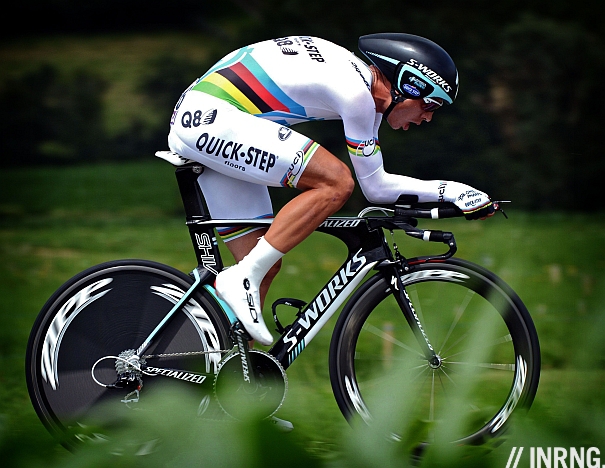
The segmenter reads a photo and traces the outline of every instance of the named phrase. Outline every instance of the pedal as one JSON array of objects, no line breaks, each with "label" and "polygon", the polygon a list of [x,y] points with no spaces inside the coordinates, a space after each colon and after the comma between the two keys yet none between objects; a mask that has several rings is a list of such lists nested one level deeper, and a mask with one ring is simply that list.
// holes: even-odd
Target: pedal
[{"label": "pedal", "polygon": [[290,325],[283,327],[280,322],[277,316],[277,308],[279,305],[283,305],[291,307],[298,309],[297,316],[301,313],[303,308],[306,306],[306,302],[298,299],[292,298],[282,298],[277,300],[272,304],[272,308],[273,318],[275,323],[277,327],[276,330],[279,334],[283,334],[288,331],[291,327]]}]

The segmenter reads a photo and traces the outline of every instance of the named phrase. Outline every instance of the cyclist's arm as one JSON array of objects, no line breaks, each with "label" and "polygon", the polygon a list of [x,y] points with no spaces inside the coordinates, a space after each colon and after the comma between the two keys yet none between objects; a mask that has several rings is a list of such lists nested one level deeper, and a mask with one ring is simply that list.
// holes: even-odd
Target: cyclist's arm
[{"label": "cyclist's arm", "polygon": [[341,113],[347,142],[348,152],[363,194],[372,203],[390,204],[396,202],[401,195],[416,195],[419,202],[451,202],[456,204],[467,216],[483,208],[492,205],[488,195],[465,184],[451,181],[431,180],[427,181],[389,173],[384,170],[382,154],[377,136],[382,119],[382,115],[375,112],[374,104],[363,98],[368,96],[360,96],[356,101],[357,105],[347,107],[345,112]]},{"label": "cyclist's arm", "polygon": [[[350,152],[352,163],[363,194],[371,203],[392,204],[402,195],[416,195],[420,203],[429,202],[453,202],[466,214],[472,213],[491,204],[490,199],[486,194],[477,190],[470,186],[459,182],[438,180],[421,180],[411,177],[388,173],[384,170],[382,156],[379,148],[369,157],[357,156]],[[358,150],[356,154],[361,154]]]},{"label": "cyclist's arm", "polygon": [[381,161],[373,161],[378,165],[377,169],[372,167],[372,161],[356,159],[352,160],[361,189],[365,197],[372,203],[393,203],[402,195],[416,195],[420,203],[443,201],[453,202],[463,193],[473,188],[457,182],[433,180],[422,180],[406,176],[389,173],[385,171]]}]

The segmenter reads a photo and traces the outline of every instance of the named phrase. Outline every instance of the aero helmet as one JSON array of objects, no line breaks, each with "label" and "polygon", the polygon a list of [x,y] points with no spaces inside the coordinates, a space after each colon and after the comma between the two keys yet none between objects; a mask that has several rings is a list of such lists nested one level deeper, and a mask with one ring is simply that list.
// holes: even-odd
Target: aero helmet
[{"label": "aero helmet", "polygon": [[458,72],[452,59],[445,50],[435,43],[423,37],[401,33],[380,33],[361,36],[358,43],[360,51],[386,76],[392,86],[404,99],[441,98],[444,103],[452,104],[455,99],[458,91]]}]

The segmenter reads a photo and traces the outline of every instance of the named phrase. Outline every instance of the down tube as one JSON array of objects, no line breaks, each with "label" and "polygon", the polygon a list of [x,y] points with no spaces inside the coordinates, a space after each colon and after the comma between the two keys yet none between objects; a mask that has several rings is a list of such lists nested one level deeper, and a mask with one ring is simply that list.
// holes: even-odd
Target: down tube
[{"label": "down tube", "polygon": [[367,257],[368,252],[363,252],[361,248],[347,260],[321,291],[302,311],[287,333],[281,336],[269,352],[280,361],[284,369],[290,366],[293,362],[344,301],[364,278],[368,271],[372,269],[377,262]]}]

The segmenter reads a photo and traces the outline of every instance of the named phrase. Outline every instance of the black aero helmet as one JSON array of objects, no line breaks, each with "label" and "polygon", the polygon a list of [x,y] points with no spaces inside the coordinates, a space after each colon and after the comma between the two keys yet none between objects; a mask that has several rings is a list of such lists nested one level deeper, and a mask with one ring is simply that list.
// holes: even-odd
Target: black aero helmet
[{"label": "black aero helmet", "polygon": [[419,36],[401,33],[380,33],[361,36],[358,43],[360,51],[387,77],[394,89],[407,99],[440,98],[446,103],[451,104],[455,100],[458,90],[458,72],[452,59],[446,51],[434,42]]}]

